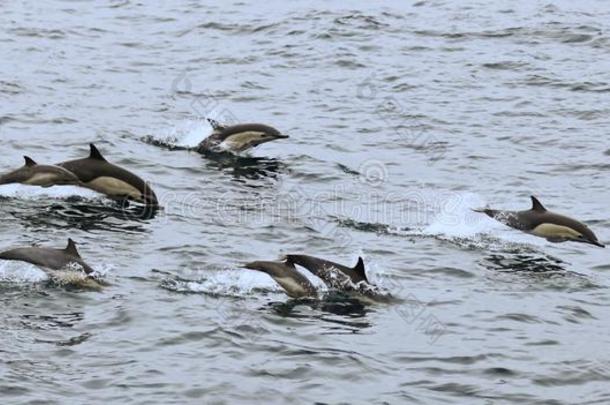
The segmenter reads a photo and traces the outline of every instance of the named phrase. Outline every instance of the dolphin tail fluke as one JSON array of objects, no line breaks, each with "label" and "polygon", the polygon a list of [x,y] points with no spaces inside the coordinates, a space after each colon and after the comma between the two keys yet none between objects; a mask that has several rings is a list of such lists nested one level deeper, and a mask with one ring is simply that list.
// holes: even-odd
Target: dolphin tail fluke
[{"label": "dolphin tail fluke", "polygon": [[492,218],[495,218],[498,211],[493,209],[487,208],[480,208],[476,209],[472,209],[473,212],[486,214],[488,216]]},{"label": "dolphin tail fluke", "polygon": [[217,121],[213,119],[209,118],[207,118],[207,120],[214,130],[221,130],[225,128],[225,125],[221,124]]},{"label": "dolphin tail fluke", "polygon": [[258,271],[266,273],[268,272],[261,266],[260,267],[260,262],[255,261],[253,262],[245,262],[241,264],[241,267],[246,269]]}]

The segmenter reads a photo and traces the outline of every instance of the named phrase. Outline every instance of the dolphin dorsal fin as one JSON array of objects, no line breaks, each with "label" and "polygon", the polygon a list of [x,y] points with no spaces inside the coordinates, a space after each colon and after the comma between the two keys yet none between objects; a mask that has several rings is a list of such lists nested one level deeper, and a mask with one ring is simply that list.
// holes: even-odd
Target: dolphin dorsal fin
[{"label": "dolphin dorsal fin", "polygon": [[73,256],[80,257],[76,247],[76,243],[70,238],[69,237],[67,247],[65,248],[65,252]]},{"label": "dolphin dorsal fin", "polygon": [[225,128],[226,128],[226,126],[213,119],[209,118],[207,118],[207,120],[214,130],[221,130]]},{"label": "dolphin dorsal fin", "polygon": [[363,257],[358,257],[358,261],[353,270],[358,274],[368,283],[368,280],[366,276],[364,262],[362,258]]},{"label": "dolphin dorsal fin", "polygon": [[25,164],[25,166],[29,167],[36,166],[37,164],[34,160],[27,156],[24,156]]},{"label": "dolphin dorsal fin", "polygon": [[106,160],[99,151],[93,143],[91,143],[90,146],[90,154],[89,158],[99,160],[106,161]]},{"label": "dolphin dorsal fin", "polygon": [[543,212],[547,211],[546,209],[536,197],[532,196],[531,195],[532,205],[532,210],[534,211]]}]

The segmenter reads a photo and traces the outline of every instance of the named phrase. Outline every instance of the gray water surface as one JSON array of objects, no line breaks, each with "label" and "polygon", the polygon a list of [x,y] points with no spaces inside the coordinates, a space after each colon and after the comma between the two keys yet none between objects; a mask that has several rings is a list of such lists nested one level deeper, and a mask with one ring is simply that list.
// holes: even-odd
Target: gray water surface
[{"label": "gray water surface", "polygon": [[[150,181],[164,208],[151,218],[138,218],[137,205],[126,210],[91,192],[70,188],[0,187],[0,248],[35,244],[62,248],[69,236],[78,241],[81,254],[111,285],[100,291],[85,291],[51,284],[37,268],[17,263],[0,263],[0,397],[5,404],[329,403],[610,404],[610,268],[607,250],[579,244],[552,244],[507,228],[470,210],[484,205],[527,210],[533,193],[550,209],[584,220],[604,242],[610,241],[608,173],[610,169],[610,5],[603,1],[421,2],[194,2],[74,1],[0,2],[0,136],[2,140],[2,172],[20,166],[24,153],[45,164],[86,156],[93,141],[107,158]],[[363,255],[371,279],[402,302],[371,305],[330,295],[318,301],[291,301],[269,277],[240,268],[244,261],[275,258],[288,253],[310,253],[350,265]],[[144,138],[179,144],[195,143],[209,132],[205,116],[229,122],[264,122],[290,135],[290,139],[262,145],[248,156],[208,158],[185,151],[172,151],[144,142]]]}]

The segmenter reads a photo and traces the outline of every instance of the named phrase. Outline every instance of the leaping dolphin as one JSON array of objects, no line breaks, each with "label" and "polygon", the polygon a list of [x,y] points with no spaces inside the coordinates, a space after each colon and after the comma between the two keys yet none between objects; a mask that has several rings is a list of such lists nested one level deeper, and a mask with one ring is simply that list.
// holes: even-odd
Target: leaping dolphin
[{"label": "leaping dolphin", "polygon": [[91,274],[94,270],[82,259],[76,248],[76,244],[72,239],[68,239],[68,243],[65,249],[59,249],[39,247],[31,247],[11,249],[0,253],[0,259],[5,260],[14,260],[28,262],[44,269],[61,270],[72,264],[76,264],[80,266],[87,275]]},{"label": "leaping dolphin", "polygon": [[251,123],[241,124],[228,126],[221,124],[214,120],[208,119],[214,131],[196,147],[196,151],[203,154],[210,152],[224,152],[226,151],[238,153],[252,148],[264,143],[279,139],[285,139],[290,136],[282,134],[277,129],[263,124]]},{"label": "leaping dolphin", "polygon": [[475,212],[484,213],[490,217],[508,226],[536,236],[544,238],[550,242],[558,243],[568,241],[590,244],[600,247],[605,247],[598,239],[594,233],[584,224],[576,220],[547,210],[536,197],[531,196],[532,206],[531,210],[517,211],[507,211],[491,209],[474,209]]},{"label": "leaping dolphin", "polygon": [[353,284],[357,284],[363,281],[368,284],[369,282],[366,276],[363,259],[359,257],[356,265],[351,268],[328,260],[306,255],[287,255],[286,258],[287,262],[300,265],[308,270],[318,277],[325,281],[329,277],[325,274],[329,271],[337,271],[347,276]]},{"label": "leaping dolphin", "polygon": [[149,184],[136,175],[127,170],[108,162],[97,149],[94,144],[90,144],[90,155],[86,158],[62,162],[57,165],[69,170],[77,176],[83,186],[104,194],[113,199],[120,200],[126,199],[144,203],[149,206],[158,206],[158,201],[156,196]]},{"label": "leaping dolphin", "polygon": [[298,298],[316,296],[316,289],[306,277],[297,271],[293,264],[289,263],[268,261],[254,261],[244,265],[245,268],[260,271],[266,273],[274,279],[285,291],[287,295],[293,298]]},{"label": "leaping dolphin", "polygon": [[371,303],[378,302],[392,302],[397,300],[390,293],[370,283],[366,275],[363,258],[359,257],[357,263],[354,267],[345,266],[328,260],[306,255],[286,255],[286,264],[296,264],[303,267],[322,280],[329,288],[350,294],[355,294],[357,298]]},{"label": "leaping dolphin", "polygon": [[15,183],[19,183],[29,185],[45,187],[50,187],[56,185],[80,185],[79,179],[75,174],[64,168],[56,165],[42,165],[38,164],[28,156],[24,156],[25,164],[18,169],[1,176],[0,177],[0,185]]}]

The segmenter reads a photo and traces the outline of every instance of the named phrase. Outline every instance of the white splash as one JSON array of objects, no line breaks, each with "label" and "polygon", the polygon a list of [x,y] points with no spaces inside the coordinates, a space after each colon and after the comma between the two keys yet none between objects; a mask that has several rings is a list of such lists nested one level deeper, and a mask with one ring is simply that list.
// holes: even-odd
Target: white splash
[{"label": "white splash", "polygon": [[86,188],[75,186],[55,186],[47,188],[18,184],[8,184],[0,186],[0,196],[21,199],[27,199],[34,200],[42,197],[44,198],[63,199],[74,196],[79,196],[84,198],[93,199],[103,197],[103,195]]},{"label": "white splash", "polygon": [[49,276],[40,268],[32,264],[16,261],[10,261],[0,260],[0,282],[4,282],[24,284],[35,283],[49,280]]},{"label": "white splash", "polygon": [[490,226],[501,228],[500,224],[483,214],[474,212],[473,209],[485,206],[485,202],[480,196],[469,193],[452,195],[442,202],[440,211],[429,225],[422,230],[422,234],[433,235],[442,235],[452,237],[469,238],[486,231],[490,230]]},{"label": "white splash", "polygon": [[[284,295],[284,289],[276,283],[272,278],[265,273],[253,270],[240,268],[234,268],[215,272],[208,277],[197,280],[186,280],[166,279],[162,281],[162,286],[173,291],[191,293],[201,293],[210,295],[221,296],[243,297],[252,294],[256,290],[263,290]],[[325,289],[324,283],[307,271],[300,269],[301,274],[307,277],[317,289]]]},{"label": "white splash", "polygon": [[213,129],[207,120],[189,120],[173,125],[164,133],[157,135],[152,135],[151,138],[163,144],[178,147],[183,147],[187,148],[196,147],[199,143],[213,132]]},{"label": "white splash", "polygon": [[84,273],[82,268],[79,264],[74,263],[61,270],[45,270],[35,265],[25,262],[20,261],[0,260],[0,282],[6,282],[24,284],[37,283],[50,280],[51,279],[59,285],[67,285],[80,284],[91,276],[95,279],[99,280],[105,278],[108,273],[113,269],[113,266],[105,265],[94,268],[94,272],[89,276]]}]

